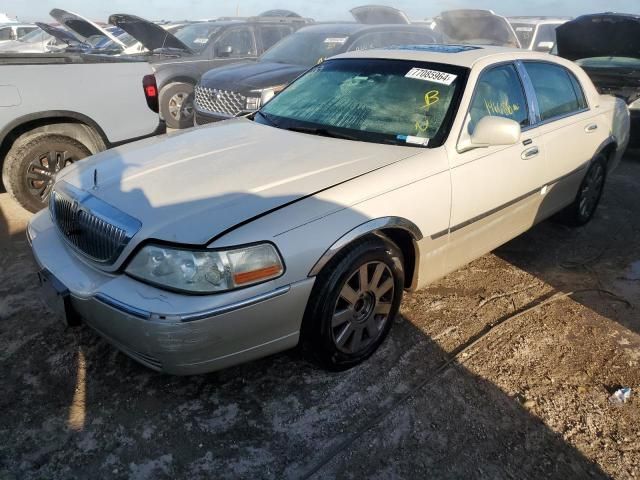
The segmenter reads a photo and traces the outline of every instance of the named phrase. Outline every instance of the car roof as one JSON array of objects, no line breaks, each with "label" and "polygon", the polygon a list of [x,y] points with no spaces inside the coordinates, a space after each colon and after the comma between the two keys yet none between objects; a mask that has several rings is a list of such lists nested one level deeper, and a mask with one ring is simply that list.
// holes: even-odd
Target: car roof
[{"label": "car roof", "polygon": [[403,30],[420,32],[425,31],[434,34],[436,33],[425,25],[386,24],[364,24],[352,22],[345,22],[341,23],[318,23],[301,28],[298,32],[312,32],[337,34],[352,35],[358,33],[372,31]]},{"label": "car roof", "polygon": [[[538,52],[532,52],[527,50],[507,47],[439,44],[432,44],[428,45],[421,45],[380,49],[355,51],[335,56],[331,59],[344,58],[367,58],[404,60],[424,62],[441,63],[470,68],[480,61],[493,57],[497,57],[505,61],[528,58],[539,59],[542,55]],[[551,55],[545,54],[545,58],[554,59]]]}]

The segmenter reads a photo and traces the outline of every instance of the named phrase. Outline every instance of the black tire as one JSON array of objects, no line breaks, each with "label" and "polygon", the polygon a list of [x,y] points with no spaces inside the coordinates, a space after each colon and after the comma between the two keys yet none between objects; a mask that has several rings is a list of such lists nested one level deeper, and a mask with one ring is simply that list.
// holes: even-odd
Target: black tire
[{"label": "black tire", "polygon": [[63,168],[74,162],[91,155],[90,150],[83,144],[72,138],[60,135],[43,133],[41,134],[27,134],[16,141],[6,156],[3,167],[2,176],[4,185],[12,197],[26,209],[34,213],[46,207],[54,175]]},{"label": "black tire", "polygon": [[607,158],[602,154],[600,154],[593,159],[581,184],[575,199],[573,203],[560,212],[558,219],[563,223],[569,226],[576,227],[582,226],[588,223],[593,217],[596,211],[603,193],[607,175]]},{"label": "black tire", "polygon": [[194,112],[193,108],[194,90],[194,86],[188,83],[177,82],[169,84],[163,88],[160,94],[160,111],[163,119],[165,120],[167,127],[175,129],[182,129],[194,126]]},{"label": "black tire", "polygon": [[[395,244],[375,236],[371,236],[362,239],[338,254],[318,275],[304,316],[301,334],[301,347],[306,356],[328,370],[339,371],[348,369],[360,363],[372,355],[386,338],[399,309],[404,288],[403,254]],[[360,268],[366,265],[367,277],[367,288],[360,286]],[[354,300],[350,302],[342,295],[348,282],[353,292],[349,294]],[[392,283],[392,288],[378,296],[376,292],[387,288]],[[379,288],[369,288],[376,283]],[[388,310],[388,314],[379,313]]]}]

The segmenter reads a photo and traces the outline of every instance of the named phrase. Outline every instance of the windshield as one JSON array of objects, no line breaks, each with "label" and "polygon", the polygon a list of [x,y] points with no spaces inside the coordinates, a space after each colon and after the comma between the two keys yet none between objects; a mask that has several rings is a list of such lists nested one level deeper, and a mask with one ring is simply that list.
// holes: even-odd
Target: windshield
[{"label": "windshield", "polygon": [[349,37],[344,34],[321,33],[315,32],[298,32],[283,39],[269,50],[261,57],[261,61],[268,62],[281,63],[297,65],[308,67],[312,66],[328,57],[333,56],[344,51],[344,47]]},{"label": "windshield", "polygon": [[281,128],[370,142],[429,147],[440,145],[446,137],[467,73],[465,69],[446,65],[400,60],[339,59],[322,63],[308,72],[263,107],[255,119],[261,123],[268,123]]},{"label": "windshield", "polygon": [[19,41],[22,42],[29,43],[45,41],[49,40],[52,37],[39,28],[38,28],[20,38]]},{"label": "windshield", "polygon": [[220,29],[220,26],[208,23],[199,23],[185,26],[173,34],[193,51],[198,52],[204,49],[209,42],[212,35]]},{"label": "windshield", "polygon": [[594,68],[623,68],[636,69],[640,68],[640,58],[622,57],[594,57],[592,58],[587,58],[576,60],[577,64],[583,67]]},{"label": "windshield", "polygon": [[512,26],[523,48],[528,49],[532,42],[535,31],[535,25],[522,23],[512,23]]}]

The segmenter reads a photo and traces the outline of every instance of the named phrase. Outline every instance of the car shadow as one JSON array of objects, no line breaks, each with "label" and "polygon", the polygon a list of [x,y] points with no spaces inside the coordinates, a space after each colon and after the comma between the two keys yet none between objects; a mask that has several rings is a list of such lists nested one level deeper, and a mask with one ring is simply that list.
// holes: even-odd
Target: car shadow
[{"label": "car shadow", "polygon": [[587,225],[577,228],[566,227],[553,219],[539,224],[524,234],[496,250],[495,255],[518,268],[531,274],[552,286],[559,292],[576,292],[572,298],[592,310],[639,334],[640,332],[637,310],[640,305],[640,207],[637,193],[640,187],[640,162],[636,159],[628,157],[609,178],[599,207],[594,217]]},{"label": "car shadow", "polygon": [[[468,369],[455,354],[465,352],[477,338],[471,339],[448,352],[414,323],[412,315],[399,316],[388,340],[374,356],[358,367],[342,373],[324,372],[291,351],[207,375],[175,378],[150,371],[121,354],[87,328],[64,330],[35,303],[24,298],[19,308],[1,319],[3,344],[9,340],[0,364],[0,435],[11,440],[2,449],[0,468],[20,477],[53,478],[103,476],[142,478],[348,478],[420,478],[607,478],[606,473],[524,407],[521,400]],[[165,206],[151,205],[141,190],[124,191],[125,201],[153,209],[163,218],[200,211],[212,198]],[[32,270],[17,279],[13,288],[31,295],[34,291]],[[534,252],[513,254],[512,261],[529,258],[523,266],[540,268]],[[313,206],[319,212],[343,207],[332,205]],[[17,327],[24,336],[14,335]]]}]

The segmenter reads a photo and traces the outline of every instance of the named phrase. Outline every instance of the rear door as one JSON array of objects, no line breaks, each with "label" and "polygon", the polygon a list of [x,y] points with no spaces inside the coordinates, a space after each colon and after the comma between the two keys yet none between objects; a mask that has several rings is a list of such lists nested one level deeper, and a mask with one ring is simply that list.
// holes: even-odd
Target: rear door
[{"label": "rear door", "polygon": [[[451,212],[449,270],[455,269],[486,253],[528,229],[535,223],[540,202],[540,189],[545,183],[545,154],[540,130],[535,124],[535,113],[525,94],[525,88],[517,66],[511,62],[487,68],[479,76],[463,130],[460,134],[456,154],[451,156],[452,208]],[[470,139],[479,121],[486,116],[497,116],[511,119],[519,123],[522,129],[521,141],[514,145],[469,149]]]},{"label": "rear door", "polygon": [[257,48],[258,52],[258,55],[260,55],[284,38],[288,36],[294,32],[294,28],[289,25],[270,25],[260,25],[257,30],[258,34],[257,36],[258,44]]},{"label": "rear door", "polygon": [[546,162],[547,182],[551,189],[542,207],[543,213],[547,215],[570,203],[574,199],[588,163],[603,141],[608,135],[608,127],[600,116],[589,108],[586,97],[578,80],[569,70],[555,63],[536,61],[528,61],[523,63],[536,95],[539,113],[539,129],[544,138],[544,146],[547,156]]}]

